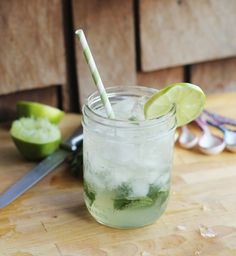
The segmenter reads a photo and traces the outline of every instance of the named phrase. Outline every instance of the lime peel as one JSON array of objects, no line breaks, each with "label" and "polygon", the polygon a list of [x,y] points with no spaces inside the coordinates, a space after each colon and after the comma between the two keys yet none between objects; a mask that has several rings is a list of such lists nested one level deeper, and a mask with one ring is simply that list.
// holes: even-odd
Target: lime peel
[{"label": "lime peel", "polygon": [[195,85],[188,83],[174,83],[159,91],[152,95],[150,99],[145,103],[144,108],[144,113],[146,118],[151,119],[156,118],[167,113],[175,103],[176,109],[176,116],[177,126],[181,126],[186,124],[198,117],[203,110],[205,102],[205,95],[201,88]]},{"label": "lime peel", "polygon": [[58,124],[60,122],[64,115],[64,112],[61,110],[57,108],[43,104],[37,102],[25,101],[21,101],[17,102],[17,112],[18,118],[23,117],[37,117],[48,118],[48,120],[52,123]]}]

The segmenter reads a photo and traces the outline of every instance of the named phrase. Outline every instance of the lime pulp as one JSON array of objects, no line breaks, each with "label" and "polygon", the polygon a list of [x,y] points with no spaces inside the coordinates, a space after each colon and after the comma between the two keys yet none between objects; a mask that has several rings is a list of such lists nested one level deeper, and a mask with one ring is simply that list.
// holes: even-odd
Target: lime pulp
[{"label": "lime pulp", "polygon": [[51,123],[45,118],[25,118],[23,117],[18,120],[14,121],[11,127],[10,133],[13,140],[16,146],[19,151],[26,159],[31,160],[36,160],[44,158],[52,153],[58,148],[61,141],[61,134],[59,128],[55,125]]}]

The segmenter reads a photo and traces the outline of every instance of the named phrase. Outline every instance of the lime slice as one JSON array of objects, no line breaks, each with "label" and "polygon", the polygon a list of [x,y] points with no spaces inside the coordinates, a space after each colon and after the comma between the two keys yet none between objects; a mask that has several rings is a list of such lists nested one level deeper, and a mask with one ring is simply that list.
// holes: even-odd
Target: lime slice
[{"label": "lime slice", "polygon": [[47,105],[35,102],[27,101],[19,101],[17,104],[17,114],[19,118],[22,117],[44,117],[48,118],[49,121],[56,124],[60,122],[60,121],[64,115],[64,112],[57,108],[52,107]]},{"label": "lime slice", "polygon": [[28,160],[36,160],[41,159],[49,155],[55,151],[58,147],[60,143],[61,139],[61,134],[59,128],[55,125],[51,123],[45,118],[25,118],[23,117],[18,120],[14,121],[11,127],[10,133],[13,140],[20,153]]},{"label": "lime slice", "polygon": [[151,119],[156,118],[167,113],[171,108],[174,103],[176,106],[176,116],[177,126],[181,126],[186,124],[190,122],[199,116],[202,111],[204,107],[205,101],[205,95],[201,88],[195,85],[188,83],[174,83],[159,91],[153,95],[151,97],[144,105],[144,112],[146,119]]}]

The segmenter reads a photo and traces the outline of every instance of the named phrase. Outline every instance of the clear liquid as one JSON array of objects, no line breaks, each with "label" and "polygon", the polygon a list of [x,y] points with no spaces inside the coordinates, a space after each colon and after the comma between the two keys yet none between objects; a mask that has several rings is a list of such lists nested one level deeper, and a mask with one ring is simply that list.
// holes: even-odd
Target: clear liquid
[{"label": "clear liquid", "polygon": [[[84,128],[84,142],[83,146],[84,164],[84,196],[86,205],[90,213],[98,222],[112,227],[123,228],[132,228],[141,227],[153,223],[161,216],[165,209],[167,204],[170,187],[170,179],[173,153],[174,133],[174,128],[166,134],[165,129],[169,130],[169,124],[164,124],[159,127],[142,127],[138,122],[133,124],[134,129],[120,129],[115,127],[103,126],[92,127],[93,131]],[[126,99],[113,106],[116,117],[118,116],[120,120],[143,120],[143,97],[139,97],[137,101]],[[105,113],[103,109],[97,111],[101,115]]]},{"label": "clear liquid", "polygon": [[129,197],[128,199],[124,198],[117,198],[116,191],[102,190],[94,189],[93,191],[96,195],[92,202],[90,196],[86,195],[87,190],[85,193],[85,202],[88,209],[92,216],[99,222],[108,226],[119,228],[134,228],[144,226],[151,224],[157,220],[161,216],[165,209],[167,205],[168,197],[169,193],[169,189],[165,188],[165,191],[160,192],[158,196],[153,201],[147,197]]}]

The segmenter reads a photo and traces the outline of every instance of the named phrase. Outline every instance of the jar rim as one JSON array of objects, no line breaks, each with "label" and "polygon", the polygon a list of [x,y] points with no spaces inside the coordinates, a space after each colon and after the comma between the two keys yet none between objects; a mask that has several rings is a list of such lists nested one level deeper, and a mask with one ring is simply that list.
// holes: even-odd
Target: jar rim
[{"label": "jar rim", "polygon": [[[141,128],[156,126],[161,125],[169,120],[172,116],[176,114],[176,105],[173,103],[168,111],[164,114],[156,118],[151,119],[139,120],[122,120],[114,118],[115,119],[110,119],[101,115],[94,111],[91,105],[94,101],[101,102],[100,96],[98,91],[94,91],[94,92],[88,95],[83,106],[82,111],[83,115],[100,125],[126,129],[130,128],[134,129],[134,124],[139,124]],[[128,97],[129,93],[127,92],[133,93],[129,95],[134,95],[136,93],[131,91],[138,91],[151,94],[150,96],[159,90],[153,88],[136,85],[137,86],[121,86],[107,87],[106,90],[109,99],[118,94],[124,94],[125,92]]]}]

